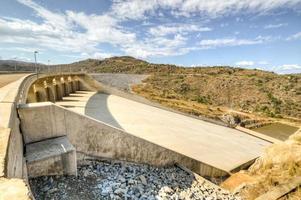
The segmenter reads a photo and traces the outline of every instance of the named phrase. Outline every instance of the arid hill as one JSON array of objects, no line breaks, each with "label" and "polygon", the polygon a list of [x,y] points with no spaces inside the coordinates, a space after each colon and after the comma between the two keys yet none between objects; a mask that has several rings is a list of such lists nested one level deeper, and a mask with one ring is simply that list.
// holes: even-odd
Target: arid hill
[{"label": "arid hill", "polygon": [[233,111],[240,115],[244,113],[250,115],[255,114],[259,116],[275,118],[280,119],[284,118],[301,119],[301,74],[289,75],[279,75],[271,72],[229,67],[181,67],[173,65],[159,64],[154,64],[131,57],[125,56],[123,57],[114,57],[102,60],[96,60],[90,59],[63,66],[70,67],[74,70],[82,69],[88,72],[115,73],[149,74],[152,75],[140,84],[133,87],[133,91],[149,99],[190,114],[206,116],[212,118],[218,118],[226,112]]},{"label": "arid hill", "polygon": [[[8,71],[8,72],[17,70],[18,72],[22,71],[34,72],[35,70],[35,63],[21,61],[9,60],[0,60],[0,72],[3,71]],[[41,70],[47,69],[47,66],[39,63],[37,65],[40,69]]]},{"label": "arid hill", "polygon": [[[103,60],[89,59],[70,64],[50,66],[40,65],[40,69],[46,73],[50,68],[54,71],[85,71],[89,73],[118,73],[141,74],[149,74],[150,76],[140,84],[133,86],[132,90],[138,94],[169,107],[198,116],[203,116],[216,119],[220,119],[225,113],[231,113],[241,125],[254,124],[254,120],[263,121],[258,118],[282,120],[283,118],[299,123],[301,118],[301,74],[287,75],[280,75],[266,71],[235,68],[227,66],[197,67],[182,67],[174,65],[162,64],[154,64],[128,56],[107,58]],[[17,62],[17,69],[21,71],[34,71],[34,63]],[[5,71],[13,70],[15,65],[14,61],[0,61],[0,70]]]}]

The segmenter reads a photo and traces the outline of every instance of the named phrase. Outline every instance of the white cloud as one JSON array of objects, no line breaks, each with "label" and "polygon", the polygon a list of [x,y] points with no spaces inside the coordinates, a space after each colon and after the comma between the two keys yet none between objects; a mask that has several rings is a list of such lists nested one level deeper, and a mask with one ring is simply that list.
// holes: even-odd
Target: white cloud
[{"label": "white cloud", "polygon": [[274,71],[280,74],[284,74],[297,73],[301,73],[301,65],[297,64],[283,64],[283,65],[275,67],[273,71]]},{"label": "white cloud", "polygon": [[19,2],[31,8],[36,11],[37,15],[45,20],[47,24],[52,26],[54,28],[60,29],[64,30],[66,26],[70,26],[73,24],[70,24],[65,15],[60,13],[55,13],[48,10],[36,3],[31,0],[16,0]]},{"label": "white cloud", "polygon": [[229,24],[227,23],[221,23],[220,26],[221,27],[223,28],[229,26]]},{"label": "white cloud", "polygon": [[57,51],[72,53],[85,53],[92,57],[107,57],[112,55],[109,53],[104,54],[102,50],[98,47],[100,44],[107,43],[115,46],[127,54],[138,57],[160,56],[171,55],[181,55],[194,49],[192,48],[187,48],[185,34],[194,31],[209,31],[209,28],[191,24],[171,24],[167,27],[161,27],[149,29],[152,34],[138,39],[135,32],[129,30],[125,27],[121,25],[122,19],[109,13],[105,13],[101,15],[89,15],[82,12],[67,11],[63,13],[52,12],[30,0],[19,0],[19,2],[33,9],[38,17],[43,20],[39,23],[28,20],[24,20],[13,18],[8,18],[0,17],[0,43],[8,44],[13,44],[16,46],[30,46],[36,48],[40,48],[51,49]]},{"label": "white cloud", "polygon": [[261,65],[268,65],[270,63],[266,61],[259,61],[258,64]]},{"label": "white cloud", "polygon": [[220,47],[234,46],[251,45],[260,44],[272,40],[272,38],[270,37],[265,37],[259,36],[254,39],[245,39],[229,38],[217,39],[201,40],[199,43],[200,46],[205,49],[208,49]]},{"label": "white cloud", "polygon": [[126,19],[141,19],[145,18],[145,14],[154,10],[159,6],[156,0],[142,1],[144,0],[135,0],[129,1],[115,0],[112,6],[112,11],[113,15],[119,17],[117,18]]},{"label": "white cloud", "polygon": [[[125,43],[131,43],[136,41],[136,34],[125,30],[121,27],[119,25],[116,19],[108,15],[87,15],[83,13],[78,13],[70,11],[63,13],[52,12],[37,4],[30,0],[19,0],[19,2],[33,9],[36,13],[38,17],[42,18],[42,22],[38,23],[28,20],[24,20],[12,18],[0,18],[0,42],[7,43],[31,46],[33,45],[48,48],[57,51],[86,52],[92,53],[100,51],[97,47],[98,44],[106,42],[115,45],[122,45]],[[79,31],[79,27],[85,31]]]},{"label": "white cloud", "polygon": [[39,52],[43,50],[41,49],[39,49],[27,47],[7,47],[3,48],[5,47],[0,47],[0,50],[3,51],[13,51],[21,52],[34,53],[32,52],[37,51]]},{"label": "white cloud", "polygon": [[253,66],[255,63],[252,61],[238,61],[240,62],[236,62],[235,65],[244,67],[249,66]]},{"label": "white cloud", "polygon": [[163,56],[180,55],[184,54],[194,49],[186,48],[185,46],[186,42],[186,38],[179,34],[178,34],[171,38],[161,37],[156,37],[146,38],[145,40],[141,41],[137,41],[137,43],[131,44],[124,47],[123,48],[126,54],[134,56],[134,57],[143,58],[154,56]]},{"label": "white cloud", "polygon": [[273,29],[283,27],[289,25],[286,23],[281,23],[279,24],[269,24],[265,26],[264,25],[264,29]]},{"label": "white cloud", "polygon": [[[100,52],[96,52],[91,54],[84,52],[82,53],[81,54],[82,58],[87,58],[102,59],[112,57],[113,55],[108,53]],[[74,58],[74,55],[70,55],[73,56]]]},{"label": "white cloud", "polygon": [[210,1],[206,0],[168,0],[164,1],[150,0],[115,0],[112,9],[113,13],[124,19],[142,19],[146,17],[146,14],[151,14],[157,9],[170,9],[174,15],[190,16],[190,15],[194,14],[194,15],[198,14],[202,16],[206,16],[212,18],[224,16],[237,14],[239,12],[258,14],[266,14],[278,8],[289,8],[294,9],[299,6],[300,6],[301,2],[300,0],[264,0],[266,1],[258,0],[233,0],[229,1],[211,0]]},{"label": "white cloud", "polygon": [[295,34],[288,37],[287,40],[300,40],[301,38],[301,32],[299,32]]},{"label": "white cloud", "polygon": [[276,68],[276,70],[288,70],[301,69],[301,65],[295,64],[286,64],[282,65]]},{"label": "white cloud", "polygon": [[[189,40],[188,34],[198,32],[211,31],[210,28],[199,25],[188,20],[184,23],[172,23],[165,22],[165,26],[162,25],[158,26],[148,23],[143,30],[139,30],[129,29],[124,23],[133,19],[138,20],[145,19],[149,16],[158,16],[159,12],[163,19],[165,14],[161,9],[167,9],[171,15],[180,15],[184,16],[196,15],[210,17],[214,17],[230,15],[234,14],[239,11],[258,13],[267,12],[280,7],[287,7],[292,8],[299,4],[301,0],[268,0],[264,1],[256,0],[251,1],[243,0],[237,0],[225,1],[213,0],[209,1],[203,0],[167,0],[163,1],[153,0],[114,0],[111,9],[107,12],[99,15],[93,14],[90,15],[82,12],[68,11],[62,12],[56,11],[52,11],[30,0],[17,0],[21,3],[30,8],[34,11],[35,16],[40,18],[39,22],[35,22],[30,20],[0,17],[0,44],[14,44],[15,47],[28,47],[44,49],[49,49],[62,52],[75,53],[85,53],[89,56],[94,57],[106,57],[111,55],[111,53],[106,53],[100,48],[101,44],[108,44],[121,50],[123,53],[142,58],[153,56],[159,56],[182,55],[194,50],[223,47],[260,44],[272,40],[268,37],[259,37],[252,39],[227,38],[202,40],[197,44],[190,46],[187,44]],[[145,34],[139,35],[140,31]]]},{"label": "white cloud", "polygon": [[211,31],[211,28],[205,27],[201,27],[197,25],[191,24],[177,24],[173,25],[161,25],[156,27],[152,27],[149,29],[149,33],[155,36],[163,36],[171,34],[175,34],[179,33],[184,34],[191,32],[198,32]]},{"label": "white cloud", "polygon": [[108,15],[87,15],[83,13],[76,13],[71,11],[67,11],[67,14],[68,18],[85,29],[86,29],[85,37],[89,40],[92,41],[99,43],[108,42],[110,43],[119,45],[125,43],[130,43],[135,42],[136,38],[136,37],[135,33],[132,33],[123,29],[119,26],[118,21],[112,17]]}]

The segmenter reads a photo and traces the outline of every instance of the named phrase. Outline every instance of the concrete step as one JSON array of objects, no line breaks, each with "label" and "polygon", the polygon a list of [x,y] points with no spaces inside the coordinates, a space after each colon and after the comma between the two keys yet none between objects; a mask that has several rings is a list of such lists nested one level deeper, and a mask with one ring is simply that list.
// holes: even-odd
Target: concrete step
[{"label": "concrete step", "polygon": [[71,175],[77,175],[76,151],[73,145],[71,144],[66,136],[61,137],[53,138],[33,143],[27,144],[26,147],[26,158],[28,170],[29,177],[35,177],[45,175],[45,174],[50,175],[64,174]]}]

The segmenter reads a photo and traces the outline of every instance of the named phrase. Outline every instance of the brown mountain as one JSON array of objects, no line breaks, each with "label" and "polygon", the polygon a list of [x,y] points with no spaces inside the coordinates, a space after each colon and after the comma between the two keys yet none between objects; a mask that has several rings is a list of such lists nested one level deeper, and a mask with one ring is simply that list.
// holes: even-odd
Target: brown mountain
[{"label": "brown mountain", "polygon": [[216,117],[217,113],[220,114],[219,110],[231,109],[248,113],[256,113],[264,116],[281,118],[286,117],[301,118],[301,74],[283,75],[279,75],[271,72],[229,67],[181,67],[173,65],[159,64],[154,64],[131,57],[125,56],[123,57],[114,57],[102,60],[96,60],[90,59],[71,64],[66,66],[71,66],[73,70],[81,68],[87,72],[118,73],[151,74],[142,84],[134,86],[133,90],[137,93],[149,99],[159,102],[177,109],[197,115],[206,115],[210,117]]}]

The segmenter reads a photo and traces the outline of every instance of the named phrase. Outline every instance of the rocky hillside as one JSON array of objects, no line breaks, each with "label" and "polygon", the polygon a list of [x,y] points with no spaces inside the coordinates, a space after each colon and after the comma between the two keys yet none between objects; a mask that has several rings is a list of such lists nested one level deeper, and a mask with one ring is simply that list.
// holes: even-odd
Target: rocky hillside
[{"label": "rocky hillside", "polygon": [[173,65],[152,64],[142,60],[136,59],[132,57],[126,56],[122,57],[116,57],[108,58],[103,60],[89,59],[65,65],[59,65],[62,67],[68,69],[71,67],[73,71],[78,71],[82,70],[86,71],[90,73],[118,73],[141,74],[147,74],[156,72],[169,73],[183,68],[180,68]]},{"label": "rocky hillside", "polygon": [[280,75],[270,72],[228,67],[181,67],[173,65],[158,64],[154,64],[131,57],[126,56],[122,57],[114,57],[102,60],[96,60],[90,59],[67,65],[62,65],[72,69],[72,71],[82,69],[91,73],[114,73],[151,74],[144,82],[133,87],[133,91],[151,100],[155,101],[182,111],[197,115],[203,115],[213,118],[219,118],[220,115],[231,110],[250,114],[254,113],[265,117],[280,118],[290,118],[297,120],[301,118],[301,74],[291,75]]},{"label": "rocky hillside", "polygon": [[199,104],[206,105],[210,110],[218,107],[225,107],[239,111],[250,113],[258,113],[265,116],[281,118],[286,117],[301,118],[301,75],[278,75],[271,73],[259,71],[246,70],[230,68],[205,68],[200,72],[192,74],[159,74],[153,75],[146,79],[143,84],[135,86],[134,91],[141,95],[151,99],[161,101],[176,100],[183,101],[198,105]]},{"label": "rocky hillside", "polygon": [[[15,68],[18,71],[35,71],[35,64],[33,63],[20,61],[10,60],[0,60],[0,72],[3,71],[15,71]],[[42,64],[38,63],[38,65],[40,68],[40,70],[46,69],[46,66]]]},{"label": "rocky hillside", "polygon": [[[247,124],[261,123],[262,119],[257,119],[257,117],[280,119],[285,118],[301,124],[301,74],[287,75],[280,75],[266,71],[235,68],[227,66],[195,67],[181,67],[173,65],[163,64],[154,64],[128,56],[107,58],[103,60],[89,59],[69,64],[50,66],[55,71],[85,71],[89,73],[112,73],[135,74],[149,74],[148,78],[144,80],[142,84],[138,84],[132,87],[132,91],[151,100],[184,112],[199,116],[200,115],[212,118],[218,119],[226,113],[231,113],[242,125]],[[0,63],[0,70],[4,71],[14,69],[14,61],[4,61]],[[21,62],[17,64],[17,68],[24,71],[33,70],[33,63],[25,63]],[[43,66],[47,72],[48,66]],[[265,121],[262,123],[270,123]]]}]

